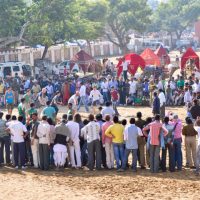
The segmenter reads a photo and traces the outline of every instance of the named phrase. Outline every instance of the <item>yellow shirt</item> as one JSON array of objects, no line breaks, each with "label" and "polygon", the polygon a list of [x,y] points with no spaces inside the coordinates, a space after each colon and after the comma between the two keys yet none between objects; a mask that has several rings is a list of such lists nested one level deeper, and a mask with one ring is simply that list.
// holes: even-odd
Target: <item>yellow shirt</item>
[{"label": "yellow shirt", "polygon": [[113,143],[123,143],[124,141],[123,134],[124,130],[124,126],[118,123],[117,123],[113,125],[112,125],[106,130],[105,135],[109,137],[110,137],[114,136],[112,140]]},{"label": "yellow shirt", "polygon": [[4,92],[4,85],[2,84],[0,84],[0,94],[3,94]]}]

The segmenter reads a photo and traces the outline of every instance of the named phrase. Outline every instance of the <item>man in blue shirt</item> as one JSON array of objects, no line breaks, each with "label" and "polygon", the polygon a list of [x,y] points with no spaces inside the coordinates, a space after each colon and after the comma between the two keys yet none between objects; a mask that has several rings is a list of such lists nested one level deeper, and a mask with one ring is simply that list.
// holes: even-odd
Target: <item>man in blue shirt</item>
[{"label": "man in blue shirt", "polygon": [[49,104],[52,102],[48,101],[47,101],[46,105],[48,105],[43,109],[42,114],[43,116],[47,116],[47,118],[51,118],[54,122],[55,121],[56,113],[56,111],[54,107]]}]

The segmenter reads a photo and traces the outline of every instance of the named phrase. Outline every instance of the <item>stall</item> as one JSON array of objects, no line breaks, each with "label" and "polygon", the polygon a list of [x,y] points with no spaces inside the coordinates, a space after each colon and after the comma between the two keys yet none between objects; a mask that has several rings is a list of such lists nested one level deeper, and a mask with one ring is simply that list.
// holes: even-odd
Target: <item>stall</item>
[{"label": "stall", "polygon": [[161,45],[154,53],[159,57],[161,64],[161,66],[164,66],[170,64],[170,58],[165,48]]}]

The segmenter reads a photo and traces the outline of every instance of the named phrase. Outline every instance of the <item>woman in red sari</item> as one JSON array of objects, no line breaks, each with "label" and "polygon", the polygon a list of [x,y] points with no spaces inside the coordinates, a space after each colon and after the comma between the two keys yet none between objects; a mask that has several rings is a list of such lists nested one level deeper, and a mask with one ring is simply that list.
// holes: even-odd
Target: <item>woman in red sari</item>
[{"label": "woman in red sari", "polygon": [[63,104],[66,105],[68,101],[69,97],[70,98],[69,83],[67,81],[63,84],[62,88],[63,100]]}]

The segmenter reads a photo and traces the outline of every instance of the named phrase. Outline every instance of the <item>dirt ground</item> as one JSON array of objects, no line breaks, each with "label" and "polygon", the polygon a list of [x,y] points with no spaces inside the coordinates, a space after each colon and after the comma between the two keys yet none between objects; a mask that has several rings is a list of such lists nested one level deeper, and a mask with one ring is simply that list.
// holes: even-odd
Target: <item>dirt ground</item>
[{"label": "dirt ground", "polygon": [[[121,173],[114,171],[95,171],[91,172],[85,169],[81,170],[77,170],[65,169],[64,172],[57,172],[53,171],[43,172],[39,170],[30,169],[24,170],[26,171],[15,170],[9,167],[0,168],[0,200],[17,200],[21,199],[38,200],[44,200],[48,199],[59,200],[71,199],[69,200],[85,199],[89,200],[94,199],[104,200],[113,199],[126,200],[130,199],[167,200],[179,200],[177,199],[186,200],[196,200],[200,199],[200,184],[199,177],[196,177],[191,170],[185,169],[181,172],[152,174],[147,170],[140,170],[136,173],[131,172],[131,170]],[[129,118],[135,115],[137,111],[141,111],[143,113],[144,117],[151,116],[151,109],[147,107],[143,108],[140,107],[136,108],[121,107],[119,110],[122,118]],[[183,121],[185,117],[185,109],[174,107],[169,109],[179,115]],[[62,107],[59,117],[66,112],[66,108]],[[88,113],[81,113],[83,117],[87,117]],[[184,152],[183,155],[185,157]]]}]

